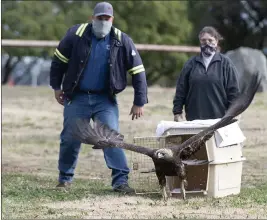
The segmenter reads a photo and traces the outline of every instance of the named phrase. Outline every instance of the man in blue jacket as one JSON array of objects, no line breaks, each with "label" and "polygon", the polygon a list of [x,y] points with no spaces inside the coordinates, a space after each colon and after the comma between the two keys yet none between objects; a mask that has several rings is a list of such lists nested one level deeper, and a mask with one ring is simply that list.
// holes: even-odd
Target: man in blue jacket
[{"label": "man in blue jacket", "polygon": [[[59,170],[59,182],[58,187],[65,187],[71,184],[73,178],[81,143],[71,138],[69,134],[70,128],[70,120],[76,117],[85,117],[99,120],[116,130],[119,129],[118,121],[119,115],[116,95],[125,89],[127,82],[127,74],[132,75],[132,82],[134,89],[134,99],[130,114],[133,120],[143,116],[143,106],[148,102],[147,97],[147,87],[145,71],[141,58],[132,40],[129,36],[113,26],[113,9],[112,5],[106,2],[102,2],[95,5],[92,23],[87,23],[75,25],[69,29],[59,44],[55,51],[50,73],[50,84],[54,91],[56,100],[64,106],[64,118],[63,129],[60,136],[60,148],[58,168]],[[112,169],[112,186],[114,190],[126,193],[130,193],[135,191],[128,184],[128,177],[129,169],[127,165],[127,161],[123,150],[118,148],[107,148],[103,150],[104,152],[104,157],[108,168]]]}]

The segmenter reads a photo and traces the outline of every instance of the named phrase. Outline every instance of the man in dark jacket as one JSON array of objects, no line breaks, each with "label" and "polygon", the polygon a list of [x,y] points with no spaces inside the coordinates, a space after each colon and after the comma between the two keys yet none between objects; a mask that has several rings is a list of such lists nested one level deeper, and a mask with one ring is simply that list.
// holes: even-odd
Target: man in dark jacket
[{"label": "man in dark jacket", "polygon": [[[92,23],[88,23],[76,25],[70,28],[57,47],[51,66],[50,79],[50,84],[55,92],[55,97],[58,102],[64,106],[64,118],[63,129],[60,136],[61,137],[58,170],[59,168],[59,182],[58,187],[64,187],[70,185],[73,178],[81,143],[71,138],[69,134],[70,128],[70,121],[77,117],[83,117],[97,119],[106,124],[113,129],[118,130],[119,128],[118,121],[119,115],[116,95],[125,89],[127,82],[127,74],[132,75],[132,82],[134,89],[134,101],[130,113],[132,116],[132,120],[139,118],[143,113],[143,106],[148,102],[147,97],[147,87],[145,71],[141,58],[132,40],[129,36],[118,29],[112,26],[113,20],[113,9],[112,5],[106,2],[102,2],[95,5]],[[112,186],[114,190],[129,193],[135,191],[128,184],[128,177],[129,169],[127,165],[127,161],[123,150],[118,148],[107,148],[103,150],[104,156],[108,168],[112,169]]]}]

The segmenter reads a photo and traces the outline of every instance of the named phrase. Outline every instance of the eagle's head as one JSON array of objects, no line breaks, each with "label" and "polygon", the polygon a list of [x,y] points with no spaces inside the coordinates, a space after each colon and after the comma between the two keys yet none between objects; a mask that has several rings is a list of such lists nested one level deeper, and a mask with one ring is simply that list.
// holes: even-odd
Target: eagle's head
[{"label": "eagle's head", "polygon": [[166,160],[171,159],[173,158],[173,154],[172,150],[165,148],[164,148],[157,150],[155,153],[155,157],[158,159],[162,159]]}]

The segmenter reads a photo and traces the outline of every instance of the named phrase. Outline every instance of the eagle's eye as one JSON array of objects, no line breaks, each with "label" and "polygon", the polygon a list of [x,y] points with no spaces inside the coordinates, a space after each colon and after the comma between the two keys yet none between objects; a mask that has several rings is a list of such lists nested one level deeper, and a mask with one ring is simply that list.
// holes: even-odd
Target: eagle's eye
[{"label": "eagle's eye", "polygon": [[164,154],[160,152],[158,154],[158,158],[163,158],[164,156]]}]

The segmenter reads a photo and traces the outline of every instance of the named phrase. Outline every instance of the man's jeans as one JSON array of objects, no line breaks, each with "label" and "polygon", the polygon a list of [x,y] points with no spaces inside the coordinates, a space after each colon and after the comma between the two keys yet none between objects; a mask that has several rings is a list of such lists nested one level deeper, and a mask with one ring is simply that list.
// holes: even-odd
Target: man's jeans
[{"label": "man's jeans", "polygon": [[[80,93],[75,95],[75,96],[69,104],[65,100],[64,107],[64,118],[63,129],[60,136],[61,141],[60,144],[60,150],[58,168],[60,172],[59,175],[59,182],[62,183],[67,182],[71,182],[73,178],[75,169],[77,162],[78,156],[80,149],[81,143],[77,141],[72,139],[69,134],[68,129],[70,129],[69,122],[75,118],[80,117],[84,117],[88,118],[97,119],[106,124],[111,128],[118,131],[118,120],[119,116],[118,107],[116,100],[113,101],[106,95]],[[119,148],[114,148],[112,147],[103,149],[105,161],[108,168],[112,169],[112,187],[115,188],[123,184],[127,184],[128,180],[128,176],[129,170],[127,163],[126,157],[123,150]],[[85,145],[84,147],[90,147]]]}]

